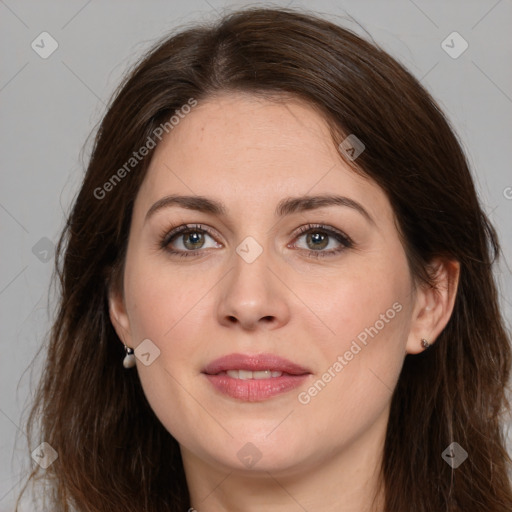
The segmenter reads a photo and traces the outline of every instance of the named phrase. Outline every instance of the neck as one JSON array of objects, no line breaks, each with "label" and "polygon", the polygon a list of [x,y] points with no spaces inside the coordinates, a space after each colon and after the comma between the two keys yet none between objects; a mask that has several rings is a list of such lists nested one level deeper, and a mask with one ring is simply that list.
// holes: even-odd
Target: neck
[{"label": "neck", "polygon": [[243,471],[222,465],[212,465],[181,446],[182,455],[191,501],[191,507],[199,512],[255,512],[263,509],[275,512],[286,512],[304,510],[311,512],[383,512],[384,494],[380,477],[380,470],[387,420],[387,416],[380,420],[356,440],[345,446],[332,450],[328,456],[320,456],[314,461],[301,461],[291,468],[283,469],[258,469],[258,463],[250,470]]}]

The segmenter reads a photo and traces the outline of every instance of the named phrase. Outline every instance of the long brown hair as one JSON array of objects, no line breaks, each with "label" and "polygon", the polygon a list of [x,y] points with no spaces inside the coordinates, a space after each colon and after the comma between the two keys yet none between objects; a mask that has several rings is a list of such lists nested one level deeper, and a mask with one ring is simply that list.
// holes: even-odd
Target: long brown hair
[{"label": "long brown hair", "polygon": [[[414,280],[434,286],[428,263],[439,256],[460,262],[460,279],[452,318],[433,346],[420,355],[407,355],[392,401],[381,471],[387,512],[465,511],[508,512],[512,509],[512,492],[508,472],[510,461],[505,445],[503,414],[510,412],[506,394],[511,363],[511,348],[499,307],[491,266],[500,252],[496,234],[479,203],[468,165],[457,137],[432,97],[408,71],[381,49],[350,31],[302,10],[254,8],[229,13],[215,23],[188,27],[157,44],[140,62],[116,91],[97,133],[89,166],[58,244],[55,265],[60,287],[59,307],[49,338],[45,367],[27,423],[32,450],[44,440],[55,449],[59,457],[44,471],[36,465],[26,483],[41,479],[51,511],[127,511],[184,511],[190,503],[178,444],[157,419],[145,397],[136,372],[126,372],[122,366],[123,348],[109,320],[107,296],[110,286],[120,289],[133,203],[151,158],[151,153],[127,171],[126,163],[161,125],[192,98],[199,102],[221,91],[242,91],[272,97],[297,96],[317,108],[329,125],[335,146],[352,133],[367,146],[352,167],[377,182],[390,199]],[[440,455],[454,441],[469,453],[467,460],[455,470]],[[123,165],[127,173],[104,186]]]}]

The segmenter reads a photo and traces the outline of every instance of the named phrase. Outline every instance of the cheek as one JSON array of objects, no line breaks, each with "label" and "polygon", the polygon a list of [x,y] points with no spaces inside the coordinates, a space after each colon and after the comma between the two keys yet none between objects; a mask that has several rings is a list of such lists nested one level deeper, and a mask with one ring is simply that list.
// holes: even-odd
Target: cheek
[{"label": "cheek", "polygon": [[166,265],[159,262],[159,258],[145,256],[141,250],[141,254],[135,254],[127,259],[125,275],[125,289],[127,300],[127,307],[130,318],[130,326],[136,338],[149,338],[153,337],[157,340],[163,340],[170,336],[176,325],[192,309],[194,301],[193,284],[184,280],[180,272],[170,272]]},{"label": "cheek", "polygon": [[393,339],[399,343],[408,324],[406,320],[411,300],[410,290],[411,284],[406,259],[398,254],[394,261],[389,256],[380,258],[353,260],[345,267],[327,276],[319,271],[316,277],[321,286],[313,286],[315,278],[308,278],[308,282],[303,284],[301,297],[308,297],[304,301],[310,309],[316,313],[316,321],[309,328],[319,324],[317,335],[321,334],[322,346],[332,357],[332,352],[350,348],[351,341],[358,338],[362,342],[371,339]]},{"label": "cheek", "polygon": [[397,274],[394,279],[388,274],[387,279],[375,280],[368,274],[366,278],[359,276],[350,282],[346,281],[334,299],[338,302],[332,305],[330,311],[331,325],[336,334],[318,345],[324,365],[298,400],[306,411],[322,413],[329,417],[325,427],[334,436],[338,435],[347,439],[370,426],[388,407],[404,361],[406,344],[410,325],[410,308],[409,280]]},{"label": "cheek", "polygon": [[[322,293],[330,299],[321,301],[321,294],[316,294],[313,301],[319,316],[330,330],[323,329],[323,336],[318,336],[322,329],[317,330],[317,341],[312,348],[317,361],[322,361],[312,386],[306,388],[301,403],[305,405],[316,402],[313,407],[326,410],[331,415],[339,418],[348,414],[364,422],[363,417],[369,418],[387,403],[396,384],[405,356],[405,348],[410,326],[411,300],[411,282],[405,257],[397,257],[394,264],[389,260],[374,261],[372,265],[360,265],[330,280],[329,291],[323,286]],[[329,408],[334,403],[340,404],[338,408]],[[313,335],[311,324],[308,331]]]},{"label": "cheek", "polygon": [[137,359],[137,370],[144,393],[155,414],[170,433],[178,438],[187,438],[191,424],[197,424],[204,420],[194,406],[194,402],[187,391],[193,389],[192,380],[196,372],[191,371],[201,350],[200,344],[204,342],[204,327],[206,318],[200,316],[204,308],[199,300],[205,294],[205,281],[197,278],[197,283],[202,288],[196,288],[192,279],[179,272],[167,273],[165,264],[151,265],[147,257],[127,259],[125,288],[130,325],[135,346],[145,339],[150,339],[160,351],[158,356],[148,367]]},{"label": "cheek", "polygon": [[335,327],[338,333],[335,342],[318,344],[316,359],[322,362],[312,380],[297,393],[297,415],[304,430],[320,432],[326,439],[333,440],[341,446],[347,446],[378,422],[385,421],[392,396],[398,380],[405,355],[405,345],[408,330],[407,309],[398,300],[390,304],[388,300],[384,300],[381,307],[353,318],[346,314],[339,315],[339,320]]}]

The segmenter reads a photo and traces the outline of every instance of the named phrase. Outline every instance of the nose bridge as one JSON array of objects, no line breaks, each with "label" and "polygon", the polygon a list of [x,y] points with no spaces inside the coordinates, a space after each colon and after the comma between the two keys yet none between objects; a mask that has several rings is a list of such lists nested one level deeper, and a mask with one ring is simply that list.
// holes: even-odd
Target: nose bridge
[{"label": "nose bridge", "polygon": [[260,241],[258,241],[254,236],[248,235],[235,248],[235,253],[233,256],[234,269],[231,277],[231,286],[241,286],[240,290],[232,290],[233,293],[241,293],[249,300],[255,300],[256,296],[250,299],[254,295],[269,295],[272,287],[271,280],[273,275],[269,268],[271,261],[269,245],[271,245],[268,240],[262,240],[262,235],[257,235]]},{"label": "nose bridge", "polygon": [[232,261],[233,267],[225,282],[221,302],[219,306],[219,319],[221,323],[237,321],[247,328],[253,328],[261,320],[272,320],[280,324],[288,318],[288,307],[276,276],[276,270],[272,270],[274,260],[271,253],[272,241],[267,237],[262,241],[263,234],[253,236],[248,234],[235,248]]}]

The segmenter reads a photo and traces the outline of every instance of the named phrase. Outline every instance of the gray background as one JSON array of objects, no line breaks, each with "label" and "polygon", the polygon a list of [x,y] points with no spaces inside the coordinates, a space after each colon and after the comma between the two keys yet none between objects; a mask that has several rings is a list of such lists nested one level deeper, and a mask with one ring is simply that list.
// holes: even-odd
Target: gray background
[{"label": "gray background", "polygon": [[[305,6],[367,37],[355,21],[367,29],[372,37],[416,75],[439,102],[453,124],[468,155],[485,209],[498,229],[506,258],[496,271],[500,283],[503,308],[509,327],[512,316],[512,278],[508,262],[512,253],[512,190],[511,153],[512,139],[512,41],[509,30],[512,19],[512,0],[436,1],[407,0],[385,1],[320,1],[242,2],[215,0],[143,1],[26,1],[0,0],[0,115],[1,149],[0,225],[2,234],[0,280],[1,347],[0,362],[0,511],[11,511],[21,472],[36,464],[26,452],[23,428],[31,393],[41,369],[41,356],[35,361],[32,371],[29,367],[50,325],[48,293],[53,261],[52,247],[64,224],[64,217],[79,186],[91,144],[84,144],[105,111],[105,105],[124,73],[153,42],[178,25],[214,18],[224,11],[248,5]],[[457,58],[450,57],[440,44],[455,30],[470,44],[467,50]],[[30,46],[45,30],[58,42],[58,49],[44,60]]]}]

